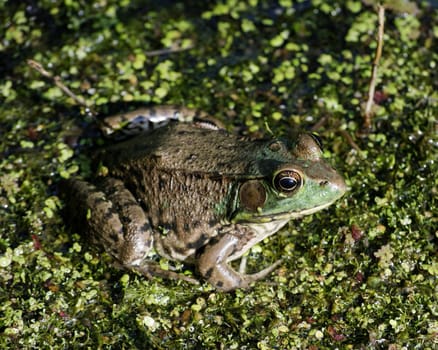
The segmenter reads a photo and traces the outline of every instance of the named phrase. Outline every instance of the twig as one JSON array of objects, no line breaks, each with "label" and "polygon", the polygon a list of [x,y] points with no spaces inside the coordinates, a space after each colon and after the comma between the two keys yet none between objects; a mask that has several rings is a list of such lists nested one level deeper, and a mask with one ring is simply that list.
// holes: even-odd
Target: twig
[{"label": "twig", "polygon": [[349,145],[358,152],[362,152],[362,151],[355,141],[353,139],[349,133],[345,130],[339,130],[339,132],[346,140]]},{"label": "twig", "polygon": [[193,45],[191,45],[187,47],[174,47],[161,49],[148,51],[145,52],[145,56],[151,57],[153,56],[157,56],[174,53],[190,50],[195,46]]},{"label": "twig", "polygon": [[368,94],[368,98],[365,109],[364,116],[364,124],[363,126],[365,130],[370,130],[371,126],[372,113],[372,109],[374,101],[375,88],[377,79],[378,69],[378,65],[382,54],[383,42],[384,29],[385,11],[385,6],[378,4],[378,20],[379,26],[378,30],[377,47],[372,67],[372,73],[369,86]]},{"label": "twig", "polygon": [[39,62],[29,59],[27,62],[29,66],[39,72],[40,74],[54,82],[55,85],[59,88],[67,95],[73,99],[78,104],[89,109],[92,114],[95,114],[92,109],[84,98],[78,96],[69,89],[62,81],[61,77],[55,76],[51,73],[44,69],[44,67]]},{"label": "twig", "polygon": [[315,132],[318,130],[328,122],[329,118],[329,117],[327,114],[320,118],[316,124],[311,127],[310,131]]}]

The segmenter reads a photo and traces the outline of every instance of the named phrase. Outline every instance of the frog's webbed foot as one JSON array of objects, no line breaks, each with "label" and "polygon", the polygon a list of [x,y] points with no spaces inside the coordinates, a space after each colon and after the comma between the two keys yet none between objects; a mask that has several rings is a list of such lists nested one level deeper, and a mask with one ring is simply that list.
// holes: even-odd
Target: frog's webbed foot
[{"label": "frog's webbed foot", "polygon": [[205,252],[201,256],[199,260],[199,271],[208,281],[218,289],[224,291],[230,291],[239,288],[247,288],[253,282],[263,278],[269,274],[281,264],[282,260],[278,260],[274,263],[266,268],[254,274],[247,274],[243,273],[242,268],[237,273],[228,263],[228,257],[232,256],[239,242],[238,236],[230,235],[225,235],[216,243],[206,248]]}]

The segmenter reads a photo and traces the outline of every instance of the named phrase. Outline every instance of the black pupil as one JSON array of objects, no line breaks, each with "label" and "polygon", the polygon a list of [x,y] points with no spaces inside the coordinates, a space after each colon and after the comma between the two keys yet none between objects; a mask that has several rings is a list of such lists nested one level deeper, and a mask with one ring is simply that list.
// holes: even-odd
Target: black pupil
[{"label": "black pupil", "polygon": [[279,180],[279,184],[282,189],[286,190],[290,190],[294,189],[297,185],[297,180],[294,178],[287,176],[288,177],[283,177]]}]

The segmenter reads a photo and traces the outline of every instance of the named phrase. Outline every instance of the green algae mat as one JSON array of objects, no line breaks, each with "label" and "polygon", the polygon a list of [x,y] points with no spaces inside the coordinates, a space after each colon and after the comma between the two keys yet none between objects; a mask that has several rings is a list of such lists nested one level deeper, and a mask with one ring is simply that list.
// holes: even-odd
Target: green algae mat
[{"label": "green algae mat", "polygon": [[[436,1],[387,1],[383,45],[373,99],[371,129],[363,131],[363,116],[377,44],[378,21],[377,6],[372,1],[262,0],[187,1],[71,0],[12,1],[0,0],[0,288],[0,347],[11,349],[72,349],[434,349],[438,347],[438,227],[437,223],[438,73],[438,6]],[[248,270],[257,270],[282,257],[284,262],[269,276],[245,290],[223,293],[203,282],[199,285],[156,278],[149,280],[137,274],[116,269],[110,257],[91,246],[83,236],[66,225],[64,206],[56,186],[63,179],[78,175],[92,177],[94,168],[87,151],[105,142],[93,126],[91,111],[102,116],[145,106],[165,105],[185,106],[202,110],[220,120],[229,131],[253,137],[268,135],[287,137],[297,129],[317,132],[324,143],[324,155],[345,178],[349,191],[329,209],[292,221],[278,233],[253,247],[247,257]],[[27,64],[29,59],[39,62],[57,81],[44,76]],[[184,265],[183,272],[196,277],[198,272]],[[57,83],[62,82],[74,95],[65,94]],[[164,259],[160,263],[165,270],[170,264]]]}]

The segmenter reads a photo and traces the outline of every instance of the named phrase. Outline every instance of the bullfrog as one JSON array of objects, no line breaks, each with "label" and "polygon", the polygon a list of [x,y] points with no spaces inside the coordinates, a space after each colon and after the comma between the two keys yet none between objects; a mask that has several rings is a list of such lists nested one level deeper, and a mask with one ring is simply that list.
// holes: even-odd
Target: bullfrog
[{"label": "bullfrog", "polygon": [[[280,264],[279,260],[255,273],[247,275],[244,268],[234,269],[231,262],[242,257],[251,247],[281,229],[289,220],[308,215],[327,207],[343,195],[346,189],[343,177],[324,160],[320,141],[314,134],[302,132],[289,139],[265,138],[253,140],[229,133],[212,121],[198,120],[196,114],[165,107],[149,111],[135,111],[128,114],[148,130],[138,135],[96,151],[94,161],[103,164],[107,172],[91,181],[75,178],[67,181],[67,206],[70,217],[97,244],[103,247],[122,268],[133,270],[147,277],[158,276],[183,279],[194,283],[198,280],[161,267],[156,256],[196,266],[199,275],[221,292],[250,287],[251,283],[268,275]],[[159,122],[160,128],[150,128],[154,120]],[[112,120],[125,120],[123,116]]]}]

